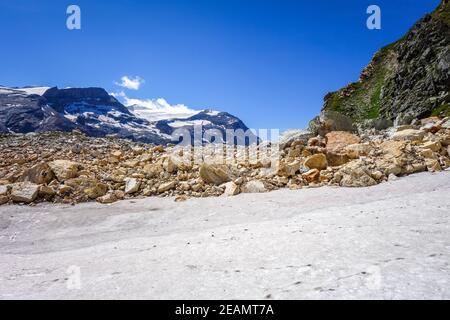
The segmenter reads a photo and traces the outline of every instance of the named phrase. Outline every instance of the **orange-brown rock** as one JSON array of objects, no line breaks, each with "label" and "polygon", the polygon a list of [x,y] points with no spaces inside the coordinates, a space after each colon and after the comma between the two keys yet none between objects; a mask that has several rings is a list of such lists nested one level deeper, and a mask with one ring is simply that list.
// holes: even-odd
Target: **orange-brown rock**
[{"label": "orange-brown rock", "polygon": [[344,164],[348,162],[349,158],[345,149],[349,145],[357,144],[361,141],[359,137],[353,134],[348,132],[338,131],[333,131],[326,135],[327,140],[327,144],[326,148],[327,152],[327,158],[329,165],[334,166],[339,166]]}]

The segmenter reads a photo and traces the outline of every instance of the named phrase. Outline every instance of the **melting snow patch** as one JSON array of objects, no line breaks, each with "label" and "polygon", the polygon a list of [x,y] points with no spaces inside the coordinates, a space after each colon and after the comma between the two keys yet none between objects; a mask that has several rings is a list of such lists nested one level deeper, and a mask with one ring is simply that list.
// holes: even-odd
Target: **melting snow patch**
[{"label": "melting snow patch", "polygon": [[194,120],[192,121],[176,121],[169,123],[169,127],[170,126],[174,128],[178,128],[188,126],[200,125],[205,126],[213,124],[209,121],[205,120]]}]

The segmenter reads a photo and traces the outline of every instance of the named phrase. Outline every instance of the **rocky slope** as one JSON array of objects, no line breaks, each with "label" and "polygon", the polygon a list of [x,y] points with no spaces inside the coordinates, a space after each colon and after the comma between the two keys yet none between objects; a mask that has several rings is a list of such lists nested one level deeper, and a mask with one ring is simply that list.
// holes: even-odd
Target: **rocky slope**
[{"label": "rocky slope", "polygon": [[130,108],[126,107],[102,88],[72,88],[68,89],[48,88],[14,88],[0,87],[0,132],[7,133],[21,133],[57,131],[68,132],[76,129],[91,137],[104,137],[110,135],[141,142],[159,144],[167,144],[172,142],[172,134],[179,129],[185,129],[190,132],[194,131],[194,126],[202,125],[202,134],[207,130],[217,130],[223,134],[228,129],[241,129],[246,132],[249,128],[239,119],[227,113],[206,110],[197,112],[185,118],[165,118],[161,114],[157,120],[148,119],[141,117]]},{"label": "rocky slope", "polygon": [[394,122],[398,124],[409,124],[416,119],[421,119],[432,115],[437,116],[450,116],[450,86],[450,4],[447,0],[443,0],[436,10],[416,23],[408,33],[400,40],[383,48],[375,54],[369,65],[362,72],[359,80],[337,91],[326,95],[323,110],[328,111],[334,111],[350,117],[353,121],[368,127],[388,126]]},{"label": "rocky slope", "polygon": [[260,148],[245,146],[234,146],[226,152],[215,145],[206,145],[204,149],[156,146],[114,138],[92,138],[79,133],[50,133],[19,135],[6,134],[0,137],[0,204],[13,203],[34,203],[43,201],[73,203],[95,200],[102,203],[109,203],[128,198],[152,196],[175,196],[177,201],[184,201],[190,197],[231,196],[241,193],[259,193],[284,188],[296,189],[328,185],[348,187],[372,186],[405,175],[426,171],[438,171],[450,167],[450,118],[435,118],[422,119],[420,126],[401,126],[373,134],[356,135],[346,131],[334,131],[327,133],[325,137],[314,137],[308,133],[290,136],[279,145],[272,145],[272,151],[279,151],[276,158]]}]

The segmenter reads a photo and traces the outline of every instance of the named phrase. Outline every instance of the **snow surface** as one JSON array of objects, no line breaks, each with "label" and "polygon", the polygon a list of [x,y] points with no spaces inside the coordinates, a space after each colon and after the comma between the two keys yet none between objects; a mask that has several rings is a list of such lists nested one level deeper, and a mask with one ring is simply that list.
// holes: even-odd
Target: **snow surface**
[{"label": "snow surface", "polygon": [[[119,202],[108,206],[92,203],[77,205],[0,206],[0,298],[7,299],[288,299],[450,299],[450,171],[436,173],[423,173],[368,188],[347,189],[329,187],[294,191],[282,190],[266,194],[244,194],[230,198],[192,199],[178,204],[169,198],[152,198]],[[70,287],[79,270],[80,288]]]},{"label": "snow surface", "polygon": [[178,128],[188,126],[202,125],[203,126],[211,125],[212,124],[210,121],[204,120],[193,120],[191,121],[176,121],[168,123],[168,125],[174,128]]},{"label": "snow surface", "polygon": [[41,96],[51,87],[34,87],[16,88],[4,87],[0,87],[0,94],[14,94],[21,93],[27,95],[41,95]]},{"label": "snow surface", "polygon": [[216,111],[208,111],[207,114],[212,116],[216,116],[220,114],[222,112]]},{"label": "snow surface", "polygon": [[14,92],[15,91],[2,87],[0,87],[0,94],[9,94]]},{"label": "snow surface", "polygon": [[27,88],[22,88],[18,89],[18,90],[27,94],[28,95],[38,95],[42,96],[50,87],[29,87]]}]

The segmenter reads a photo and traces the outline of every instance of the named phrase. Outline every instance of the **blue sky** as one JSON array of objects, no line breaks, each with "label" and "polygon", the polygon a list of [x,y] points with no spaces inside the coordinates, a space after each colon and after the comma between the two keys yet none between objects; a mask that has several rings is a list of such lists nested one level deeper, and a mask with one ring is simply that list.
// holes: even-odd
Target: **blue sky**
[{"label": "blue sky", "polygon": [[[439,4],[439,0],[331,0],[327,1],[253,0],[121,0],[75,0],[71,2],[55,0],[0,0],[0,84],[8,86],[43,85],[65,87],[102,86],[110,92],[123,91],[129,98],[142,99],[165,98],[170,104],[184,104],[195,109],[209,108],[229,112],[240,117],[251,128],[278,128],[282,129],[302,127],[321,110],[324,95],[357,79],[361,70],[379,48],[398,39],[420,18]],[[366,26],[366,8],[373,3],[381,7],[382,13],[382,30],[368,30]],[[66,9],[72,3],[81,7],[82,30],[69,31],[66,27]],[[128,90],[115,85],[123,76],[138,77],[146,81],[137,90]]]}]

